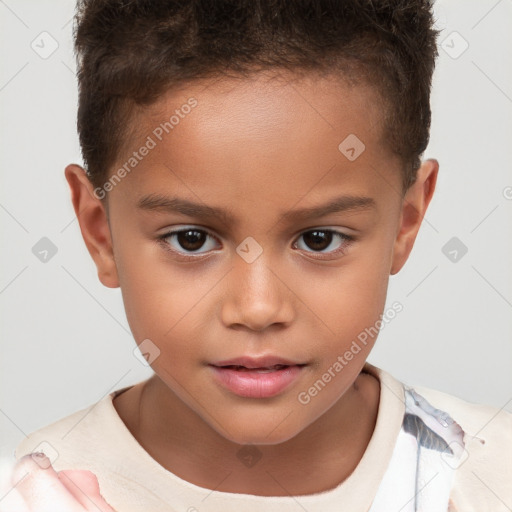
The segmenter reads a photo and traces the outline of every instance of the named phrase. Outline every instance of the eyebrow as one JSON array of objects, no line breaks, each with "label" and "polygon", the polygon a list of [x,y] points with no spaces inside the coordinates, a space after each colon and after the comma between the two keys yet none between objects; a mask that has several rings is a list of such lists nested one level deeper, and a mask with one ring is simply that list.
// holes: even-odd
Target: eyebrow
[{"label": "eyebrow", "polygon": [[[215,218],[227,224],[234,223],[235,217],[227,210],[218,207],[210,206],[180,198],[164,196],[159,194],[149,194],[141,198],[138,202],[138,208],[146,211],[179,213],[190,217]],[[281,216],[288,221],[297,220],[306,220],[312,218],[319,218],[334,213],[352,211],[362,211],[375,209],[376,204],[373,198],[361,196],[341,196],[333,199],[327,203],[317,206],[292,210],[282,213]]]}]

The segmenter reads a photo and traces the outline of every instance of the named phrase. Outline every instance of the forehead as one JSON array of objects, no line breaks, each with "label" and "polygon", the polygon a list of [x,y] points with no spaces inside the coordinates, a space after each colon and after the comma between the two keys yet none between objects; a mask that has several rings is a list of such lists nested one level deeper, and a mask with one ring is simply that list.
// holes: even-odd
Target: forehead
[{"label": "forehead", "polygon": [[341,184],[350,185],[354,194],[367,195],[379,180],[378,175],[397,173],[398,163],[384,143],[382,123],[384,115],[379,96],[375,89],[366,84],[351,84],[339,77],[310,75],[301,76],[257,74],[249,78],[214,79],[199,81],[168,92],[149,107],[140,108],[133,120],[136,135],[130,139],[130,150],[121,155],[118,165],[122,164],[130,153],[151,139],[153,147],[130,175],[131,193],[141,196],[161,191],[160,187],[176,190],[177,186],[191,198],[221,202],[236,198],[250,201],[263,196],[270,201],[292,202],[307,194],[312,201],[318,196],[325,197],[325,191]]},{"label": "forehead", "polygon": [[[337,137],[357,132],[374,142],[380,142],[384,115],[381,98],[377,89],[364,82],[349,81],[339,74],[321,75],[312,73],[297,75],[287,72],[266,71],[242,78],[214,78],[197,81],[165,93],[153,104],[141,110],[136,123],[147,132],[161,123],[168,121],[174,112],[180,116],[179,122],[184,119],[180,112],[192,98],[196,99],[199,107],[194,109],[195,129],[200,125],[202,135],[220,145],[224,139],[230,143],[236,140],[253,142],[268,141],[269,145],[276,146],[281,137],[274,137],[285,129],[292,135],[300,136],[302,131],[315,129],[314,133],[310,132],[310,137],[330,132]],[[177,122],[172,129],[172,137],[184,129],[177,130]]]}]

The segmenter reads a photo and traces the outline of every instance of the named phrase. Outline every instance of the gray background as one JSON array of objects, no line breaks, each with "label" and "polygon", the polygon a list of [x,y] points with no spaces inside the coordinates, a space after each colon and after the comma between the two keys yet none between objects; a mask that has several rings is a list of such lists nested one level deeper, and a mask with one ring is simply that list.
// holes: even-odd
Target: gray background
[{"label": "gray background", "polygon": [[[0,44],[3,62],[0,73],[1,135],[0,139],[2,255],[0,293],[2,324],[0,380],[0,455],[10,456],[25,434],[98,401],[109,392],[147,378],[152,372],[133,356],[135,345],[125,318],[120,291],[103,288],[80,235],[63,172],[67,163],[81,161],[75,126],[77,94],[71,36],[74,1],[0,0]],[[433,119],[430,144],[424,156],[440,160],[438,188],[406,268],[391,278],[388,305],[398,300],[405,309],[383,329],[370,361],[407,383],[433,387],[468,400],[512,410],[512,176],[510,160],[512,135],[512,0],[449,0],[435,3],[438,27],[443,29],[432,95]],[[46,263],[39,260],[32,250],[44,236],[56,246],[57,254],[48,253]],[[455,236],[459,245],[456,262],[450,245],[443,254],[443,247]],[[461,242],[468,248],[467,255],[460,251]]]}]

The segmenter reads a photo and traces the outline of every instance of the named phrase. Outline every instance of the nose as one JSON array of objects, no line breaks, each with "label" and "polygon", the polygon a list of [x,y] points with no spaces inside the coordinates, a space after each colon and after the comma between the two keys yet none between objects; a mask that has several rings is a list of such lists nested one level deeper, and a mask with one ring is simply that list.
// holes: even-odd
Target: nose
[{"label": "nose", "polygon": [[280,275],[278,268],[264,256],[265,252],[252,263],[248,263],[239,257],[235,257],[234,266],[226,277],[226,294],[222,306],[221,313],[223,324],[230,328],[245,328],[255,331],[262,331],[274,325],[281,327],[287,326],[292,322],[294,315],[292,299],[293,294],[286,284],[284,275]]}]

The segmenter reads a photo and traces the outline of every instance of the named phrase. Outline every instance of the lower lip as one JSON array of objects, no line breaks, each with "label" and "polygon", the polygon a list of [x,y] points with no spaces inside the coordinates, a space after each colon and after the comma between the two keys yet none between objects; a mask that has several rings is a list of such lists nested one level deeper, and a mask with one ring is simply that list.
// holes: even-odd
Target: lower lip
[{"label": "lower lip", "polygon": [[285,368],[265,373],[259,373],[255,370],[243,371],[209,365],[213,370],[215,379],[224,387],[235,394],[243,397],[254,398],[265,398],[274,396],[282,392],[295,381],[296,381],[302,372],[303,366],[289,366]]}]

